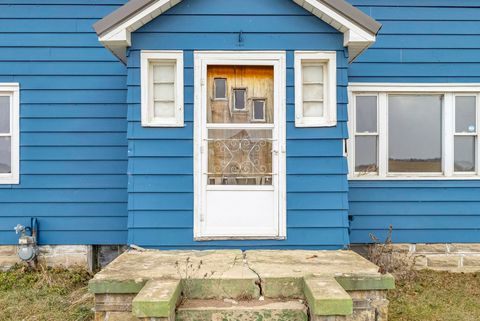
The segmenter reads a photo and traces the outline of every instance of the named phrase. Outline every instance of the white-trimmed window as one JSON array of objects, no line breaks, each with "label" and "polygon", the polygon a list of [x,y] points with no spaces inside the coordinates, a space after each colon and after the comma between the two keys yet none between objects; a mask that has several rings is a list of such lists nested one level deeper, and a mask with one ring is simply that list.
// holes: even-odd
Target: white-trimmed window
[{"label": "white-trimmed window", "polygon": [[180,127],[184,126],[183,77],[183,51],[141,51],[141,114],[142,126],[147,127]]},{"label": "white-trimmed window", "polygon": [[337,91],[336,74],[336,52],[296,51],[295,54],[295,123],[296,127],[324,127],[335,126],[337,121],[337,99],[336,95]]},{"label": "white-trimmed window", "polygon": [[350,173],[350,178],[369,179],[390,178],[394,179],[411,178],[480,178],[478,114],[478,106],[480,94],[480,86],[473,85],[394,84],[350,84],[349,124],[350,136],[348,150]]},{"label": "white-trimmed window", "polygon": [[0,184],[19,184],[19,83],[0,83]]}]

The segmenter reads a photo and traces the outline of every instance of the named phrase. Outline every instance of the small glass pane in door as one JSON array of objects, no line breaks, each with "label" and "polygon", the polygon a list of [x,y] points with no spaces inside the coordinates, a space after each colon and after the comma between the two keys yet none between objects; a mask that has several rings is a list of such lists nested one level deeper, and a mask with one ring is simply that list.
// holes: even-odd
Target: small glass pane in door
[{"label": "small glass pane in door", "polygon": [[[272,66],[221,66],[209,66],[207,70],[207,96],[209,99],[207,102],[207,124],[250,124],[259,122],[254,115],[256,105],[252,102],[257,99],[264,99],[264,118],[263,123],[270,124],[274,124],[274,71]],[[225,94],[226,99],[219,99]],[[228,89],[223,87],[228,85]]]},{"label": "small glass pane in door", "polygon": [[222,129],[210,129],[208,132],[208,181],[209,185],[272,185],[272,137],[271,130]]}]

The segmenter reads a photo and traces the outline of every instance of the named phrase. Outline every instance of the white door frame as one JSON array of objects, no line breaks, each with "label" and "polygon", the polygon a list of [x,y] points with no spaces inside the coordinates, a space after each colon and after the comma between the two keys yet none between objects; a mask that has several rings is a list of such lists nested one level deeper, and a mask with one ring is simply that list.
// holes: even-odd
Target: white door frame
[{"label": "white door frame", "polygon": [[[199,241],[203,240],[222,239],[286,239],[286,233],[286,117],[286,55],[284,51],[194,51],[194,58],[194,239]],[[249,65],[274,66],[274,113],[276,120],[278,145],[277,170],[278,174],[277,197],[276,201],[278,210],[278,232],[276,236],[254,237],[207,237],[202,230],[203,215],[205,215],[205,199],[204,180],[206,179],[202,173],[202,151],[207,152],[207,147],[203,140],[203,133],[206,123],[206,113],[201,113],[207,106],[207,69],[208,65]]]}]

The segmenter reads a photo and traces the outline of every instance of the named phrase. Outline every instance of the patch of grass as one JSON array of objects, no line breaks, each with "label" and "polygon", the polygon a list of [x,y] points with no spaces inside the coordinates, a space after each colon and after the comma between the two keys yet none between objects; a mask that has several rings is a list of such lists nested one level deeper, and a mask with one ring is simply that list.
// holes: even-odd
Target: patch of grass
[{"label": "patch of grass", "polygon": [[473,273],[465,274],[457,273],[439,272],[427,270],[417,271],[413,278],[397,281],[397,289],[389,291],[388,297],[390,301],[389,310],[389,321],[476,321],[480,320],[480,273]]},{"label": "patch of grass", "polygon": [[0,272],[0,321],[10,320],[41,321],[85,321],[93,319],[93,296],[87,290],[87,284],[92,275],[83,269],[79,268],[62,269],[58,268],[40,268],[36,270],[22,266],[17,266],[6,272]]}]

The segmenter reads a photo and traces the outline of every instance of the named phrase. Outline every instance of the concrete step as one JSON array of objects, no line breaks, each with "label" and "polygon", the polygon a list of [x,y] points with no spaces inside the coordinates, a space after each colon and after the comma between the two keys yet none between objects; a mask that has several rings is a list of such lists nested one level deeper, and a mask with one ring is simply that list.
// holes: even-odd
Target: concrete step
[{"label": "concrete step", "polygon": [[353,301],[349,294],[344,289],[333,277],[326,276],[324,277],[311,277],[305,278],[305,296],[307,300],[310,312],[313,316],[330,316],[334,315],[345,316],[353,314]]},{"label": "concrete step", "polygon": [[150,318],[154,317],[163,320],[173,320],[176,306],[180,299],[181,291],[181,282],[178,280],[149,280],[143,288],[132,301],[132,314],[138,318]]},{"label": "concrete step", "polygon": [[307,321],[308,317],[307,306],[300,300],[292,300],[288,301],[272,300],[267,299],[262,301],[258,300],[241,301],[225,300],[185,300],[178,308],[176,314],[176,321],[221,321],[225,320],[232,321]]}]

